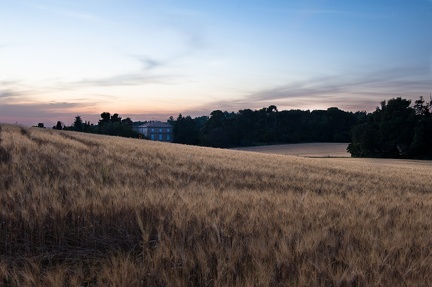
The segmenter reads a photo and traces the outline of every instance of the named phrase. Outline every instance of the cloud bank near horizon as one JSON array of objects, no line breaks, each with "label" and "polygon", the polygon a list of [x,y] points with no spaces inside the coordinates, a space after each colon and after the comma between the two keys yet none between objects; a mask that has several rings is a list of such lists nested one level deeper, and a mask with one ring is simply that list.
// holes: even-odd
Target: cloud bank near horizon
[{"label": "cloud bank near horizon", "polygon": [[[70,124],[76,115],[81,115],[83,119],[96,123],[101,113],[106,111],[137,120],[165,120],[172,115],[175,119],[179,114],[196,116],[209,115],[211,111],[218,109],[230,112],[236,112],[243,109],[258,109],[272,105],[276,105],[281,110],[301,109],[303,110],[326,109],[330,107],[337,107],[343,110],[352,111],[373,111],[381,101],[397,97],[411,99],[413,102],[421,96],[427,99],[429,95],[426,91],[432,91],[432,84],[427,68],[416,68],[407,69],[397,68],[378,71],[367,74],[330,76],[314,78],[259,90],[246,94],[240,94],[235,98],[209,101],[204,105],[191,106],[191,108],[165,111],[143,109],[140,113],[115,110],[108,108],[119,102],[121,98],[104,95],[94,96],[90,99],[82,98],[77,98],[73,101],[35,101],[35,94],[29,92],[16,90],[12,87],[17,83],[2,83],[4,89],[0,89],[0,118],[2,122],[19,123],[30,125],[45,121],[50,125],[58,120]],[[148,84],[148,82],[135,74],[108,78],[63,84],[63,87],[71,88],[95,86],[131,86]],[[155,78],[151,80],[170,81],[170,77]]]}]

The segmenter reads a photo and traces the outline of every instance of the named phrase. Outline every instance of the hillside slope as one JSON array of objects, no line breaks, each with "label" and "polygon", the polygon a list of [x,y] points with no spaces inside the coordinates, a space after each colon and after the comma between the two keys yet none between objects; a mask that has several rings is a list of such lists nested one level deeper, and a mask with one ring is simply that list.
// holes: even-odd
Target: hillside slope
[{"label": "hillside slope", "polygon": [[87,134],[2,125],[0,135],[0,286],[319,286],[432,286],[432,164],[428,162],[385,160],[303,158],[214,149]]}]

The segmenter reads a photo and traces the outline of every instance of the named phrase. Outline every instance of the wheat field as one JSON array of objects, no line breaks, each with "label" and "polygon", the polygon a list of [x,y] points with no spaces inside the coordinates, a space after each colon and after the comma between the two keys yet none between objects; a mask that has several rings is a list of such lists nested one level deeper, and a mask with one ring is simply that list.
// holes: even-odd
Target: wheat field
[{"label": "wheat field", "polygon": [[252,151],[256,152],[273,154],[288,155],[306,157],[350,157],[350,155],[347,151],[348,144],[344,143],[304,143],[302,144],[287,144],[273,145],[259,146],[245,147],[235,148],[232,150]]},{"label": "wheat field", "polygon": [[3,124],[0,133],[0,286],[432,286],[432,162],[339,158],[306,158],[241,151],[215,149],[70,132],[21,127]]}]

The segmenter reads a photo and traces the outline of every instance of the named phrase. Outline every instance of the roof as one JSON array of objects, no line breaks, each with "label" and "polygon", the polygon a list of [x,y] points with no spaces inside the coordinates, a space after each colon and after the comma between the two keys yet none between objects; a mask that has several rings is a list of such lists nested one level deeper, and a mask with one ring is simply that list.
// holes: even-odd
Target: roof
[{"label": "roof", "polygon": [[162,122],[157,121],[144,124],[137,126],[137,127],[146,128],[144,127],[157,128],[172,128],[174,127],[170,124]]}]

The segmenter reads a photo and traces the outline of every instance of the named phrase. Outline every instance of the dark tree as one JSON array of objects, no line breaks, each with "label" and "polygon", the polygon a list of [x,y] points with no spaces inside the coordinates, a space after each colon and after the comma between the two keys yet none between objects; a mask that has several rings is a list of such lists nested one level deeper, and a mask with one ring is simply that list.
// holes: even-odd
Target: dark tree
[{"label": "dark tree", "polygon": [[73,125],[73,129],[76,131],[78,131],[82,132],[83,130],[83,122],[81,116],[77,115],[75,118]]},{"label": "dark tree", "polygon": [[125,127],[132,129],[133,123],[133,121],[128,117],[126,118],[121,120],[122,125]]},{"label": "dark tree", "polygon": [[421,95],[418,101],[417,99],[415,102],[414,109],[417,115],[426,116],[432,115],[431,114],[431,103],[427,103]]},{"label": "dark tree", "polygon": [[430,103],[426,103],[422,98],[415,102],[414,107],[410,107],[411,101],[397,97],[386,102],[381,102],[381,107],[377,107],[376,111],[366,116],[367,119],[357,125],[352,129],[352,141],[348,147],[348,150],[353,157],[375,157],[398,158],[409,158],[428,159],[432,158],[432,118],[427,107],[430,107]]},{"label": "dark tree", "polygon": [[108,112],[103,112],[101,115],[101,120],[99,120],[99,124],[108,123],[110,123],[111,117],[110,113]]},{"label": "dark tree", "polygon": [[276,131],[277,127],[277,120],[278,110],[276,106],[274,105],[270,105],[267,109],[267,116],[270,120],[270,129],[274,131]]},{"label": "dark tree", "polygon": [[204,145],[214,147],[228,147],[230,143],[229,137],[227,132],[225,128],[225,122],[227,118],[227,114],[219,110],[215,110],[211,112],[210,117],[203,127],[202,132],[203,132],[202,139]]},{"label": "dark tree", "polygon": [[122,120],[123,119],[119,116],[120,115],[116,113],[112,115],[110,121],[112,123],[121,122]]},{"label": "dark tree", "polygon": [[58,121],[55,127],[54,128],[54,129],[61,130],[63,129],[63,125],[61,121]]},{"label": "dark tree", "polygon": [[133,121],[129,118],[122,119],[119,114],[115,113],[111,116],[110,112],[105,112],[101,114],[101,118],[98,123],[97,127],[90,127],[90,129],[95,129],[98,133],[102,134],[118,136],[127,137],[132,137],[136,138],[140,135],[137,132],[133,131]]},{"label": "dark tree", "polygon": [[210,117],[206,124],[206,127],[209,131],[216,128],[220,128],[223,127],[224,122],[225,118],[225,113],[220,110],[215,110],[210,113]]},{"label": "dark tree", "polygon": [[172,124],[170,125],[174,126],[176,121],[173,116],[170,116],[168,120],[167,119],[167,123]]},{"label": "dark tree", "polygon": [[269,143],[277,141],[277,121],[278,111],[276,105],[272,105],[267,108],[262,108],[262,109],[258,111],[259,118],[258,127],[260,135],[260,140],[266,143]]},{"label": "dark tree", "polygon": [[235,132],[239,138],[237,145],[244,146],[248,145],[252,145],[256,142],[259,137],[258,124],[258,116],[257,112],[250,109],[246,109],[244,110],[240,110],[237,115],[236,122],[236,128]]},{"label": "dark tree", "polygon": [[194,120],[190,116],[184,117],[179,113],[178,119],[173,123],[174,128],[173,129],[174,142],[177,143],[187,144],[191,145],[195,145],[199,144],[199,131],[197,126]]}]

